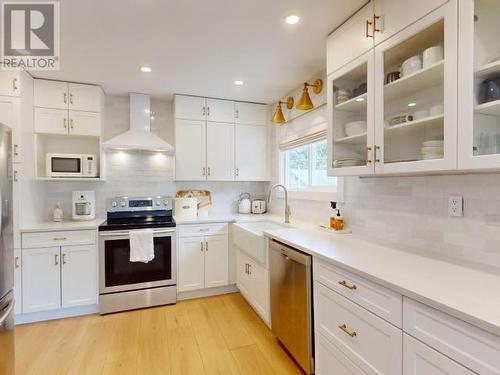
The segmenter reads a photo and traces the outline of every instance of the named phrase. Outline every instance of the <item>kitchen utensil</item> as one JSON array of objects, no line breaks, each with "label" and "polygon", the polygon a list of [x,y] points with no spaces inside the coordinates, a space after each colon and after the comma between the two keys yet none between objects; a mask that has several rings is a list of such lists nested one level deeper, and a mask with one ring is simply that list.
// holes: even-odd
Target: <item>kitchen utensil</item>
[{"label": "kitchen utensil", "polygon": [[174,213],[177,218],[196,218],[198,214],[198,201],[196,197],[191,197],[183,198],[177,197],[174,201]]},{"label": "kitchen utensil", "polygon": [[72,220],[91,220],[95,219],[95,191],[72,191]]},{"label": "kitchen utensil", "polygon": [[441,104],[434,105],[429,108],[429,115],[431,116],[435,116],[442,115],[444,112],[444,106],[441,102]]},{"label": "kitchen utensil", "polygon": [[405,114],[404,113],[400,114],[394,115],[389,118],[388,125],[391,126],[399,125],[405,123],[413,121],[413,115]]},{"label": "kitchen utensil", "polygon": [[238,208],[238,212],[242,214],[247,214],[251,213],[251,202],[250,197],[251,197],[249,193],[242,193],[241,195],[240,193]]},{"label": "kitchen utensil", "polygon": [[401,75],[402,74],[398,71],[394,71],[389,73],[386,75],[386,84],[388,84],[399,79],[400,79]]},{"label": "kitchen utensil", "polygon": [[256,199],[252,201],[252,213],[255,214],[262,214],[266,212],[266,201],[263,199]]},{"label": "kitchen utensil", "polygon": [[427,109],[420,109],[422,110],[415,111],[413,114],[413,120],[419,120],[425,118],[429,116],[429,110]]},{"label": "kitchen utensil", "polygon": [[440,46],[434,46],[426,49],[423,53],[423,68],[426,68],[442,60],[443,58],[443,48]]},{"label": "kitchen utensil", "polygon": [[499,100],[500,98],[500,77],[496,77],[483,81],[480,86],[479,91],[478,103],[480,104],[492,101]]}]

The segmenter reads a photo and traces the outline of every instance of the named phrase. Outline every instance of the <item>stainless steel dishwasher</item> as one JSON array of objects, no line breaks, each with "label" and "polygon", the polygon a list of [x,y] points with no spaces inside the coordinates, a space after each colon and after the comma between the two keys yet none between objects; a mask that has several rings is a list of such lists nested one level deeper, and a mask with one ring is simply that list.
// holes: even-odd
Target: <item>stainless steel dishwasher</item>
[{"label": "stainless steel dishwasher", "polygon": [[271,295],[271,316],[272,330],[279,340],[307,374],[314,374],[314,369],[312,327],[312,256],[273,240],[269,240]]}]

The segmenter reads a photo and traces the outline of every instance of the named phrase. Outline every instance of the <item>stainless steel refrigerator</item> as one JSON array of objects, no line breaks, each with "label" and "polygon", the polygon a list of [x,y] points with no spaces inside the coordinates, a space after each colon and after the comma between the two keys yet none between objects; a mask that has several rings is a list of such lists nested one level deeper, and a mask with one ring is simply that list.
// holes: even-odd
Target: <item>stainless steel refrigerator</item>
[{"label": "stainless steel refrigerator", "polygon": [[14,296],[13,292],[14,280],[14,267],[13,230],[12,199],[13,175],[12,162],[10,153],[11,147],[11,129],[0,123],[0,232],[0,374],[5,375],[10,375],[15,373],[14,325]]}]

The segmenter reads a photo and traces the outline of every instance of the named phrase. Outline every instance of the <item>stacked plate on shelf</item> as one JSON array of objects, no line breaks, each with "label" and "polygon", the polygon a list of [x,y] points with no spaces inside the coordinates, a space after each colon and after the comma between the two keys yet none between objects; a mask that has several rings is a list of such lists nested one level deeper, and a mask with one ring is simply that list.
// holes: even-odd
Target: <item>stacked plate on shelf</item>
[{"label": "stacked plate on shelf", "polygon": [[423,160],[440,159],[444,158],[444,141],[442,140],[430,140],[422,143],[421,153],[422,157]]},{"label": "stacked plate on shelf", "polygon": [[367,129],[367,125],[366,121],[351,121],[353,122],[346,123],[344,127],[345,127],[345,133],[347,137],[355,136],[361,134],[366,133]]},{"label": "stacked plate on shelf", "polygon": [[337,159],[339,160],[334,160],[333,164],[334,168],[349,167],[358,166],[362,166],[366,165],[366,161],[364,160],[350,159]]}]

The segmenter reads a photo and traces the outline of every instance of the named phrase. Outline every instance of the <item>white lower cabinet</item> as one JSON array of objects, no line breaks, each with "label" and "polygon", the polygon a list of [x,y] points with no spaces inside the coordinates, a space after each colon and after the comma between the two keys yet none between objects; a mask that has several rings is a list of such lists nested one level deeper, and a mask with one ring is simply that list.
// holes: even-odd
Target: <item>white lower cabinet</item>
[{"label": "white lower cabinet", "polygon": [[474,374],[473,372],[460,365],[449,358],[410,336],[404,333],[403,344],[403,375],[470,375]]},{"label": "white lower cabinet", "polygon": [[348,375],[359,375],[364,374],[359,367],[358,367],[348,358],[344,355],[342,351],[330,342],[320,333],[316,332],[315,339],[316,337],[315,354],[316,364],[315,373],[319,375],[323,374]]},{"label": "white lower cabinet", "polygon": [[41,311],[56,309],[61,307],[60,264],[60,247],[50,247],[48,248],[30,249],[23,252],[22,262],[23,296],[23,313],[27,313]]},{"label": "white lower cabinet", "polygon": [[[212,225],[204,226],[190,226],[186,228],[181,227],[179,230],[178,249],[178,278],[177,283],[178,291],[183,292],[229,285],[229,255],[227,229],[227,223],[221,227]],[[219,234],[207,235],[193,235],[193,233],[210,233],[212,229],[218,229]]]},{"label": "white lower cabinet", "polygon": [[240,250],[237,251],[237,287],[245,298],[267,325],[270,325],[270,287],[269,270],[267,269],[258,262],[248,256]]},{"label": "white lower cabinet", "polygon": [[[21,293],[16,290],[16,297],[22,296],[22,310],[16,312],[29,313],[98,304],[97,246],[95,240],[95,231],[84,230],[86,231],[69,231],[30,233],[22,234],[23,249],[15,252],[15,287],[20,286]],[[42,239],[46,237],[62,243],[57,245],[36,247],[33,241],[37,238]],[[79,244],[78,240],[87,236],[90,241],[86,244]],[[93,235],[89,235],[92,231]]]},{"label": "white lower cabinet", "polygon": [[96,262],[97,256],[96,246],[81,245],[79,246],[67,246],[61,247],[61,289],[62,293],[61,304],[63,308],[86,305],[97,304],[97,266]]}]

